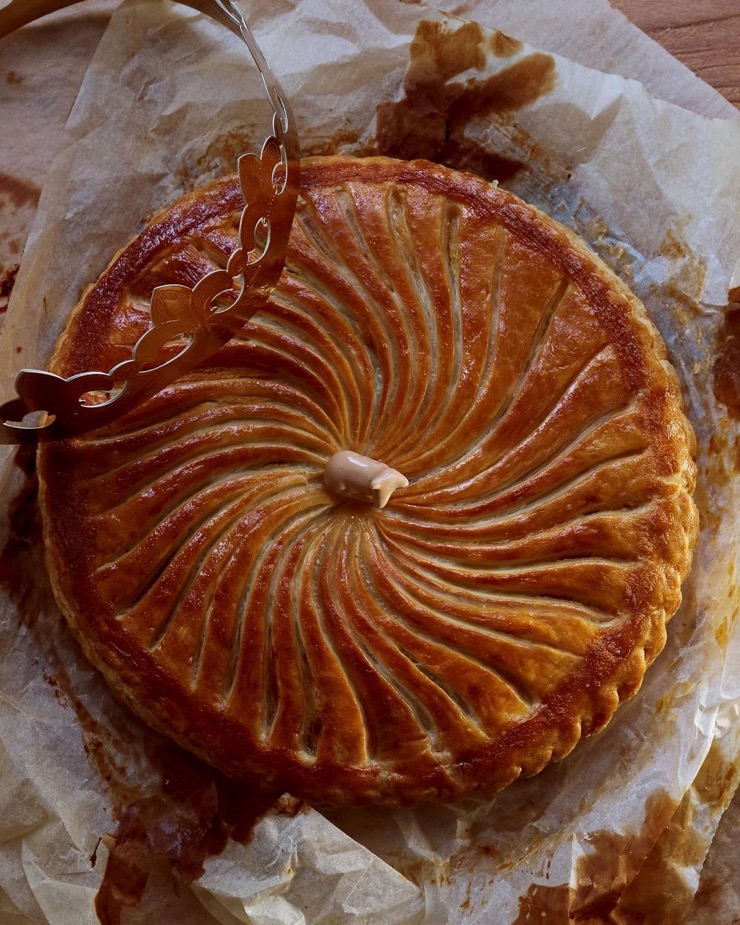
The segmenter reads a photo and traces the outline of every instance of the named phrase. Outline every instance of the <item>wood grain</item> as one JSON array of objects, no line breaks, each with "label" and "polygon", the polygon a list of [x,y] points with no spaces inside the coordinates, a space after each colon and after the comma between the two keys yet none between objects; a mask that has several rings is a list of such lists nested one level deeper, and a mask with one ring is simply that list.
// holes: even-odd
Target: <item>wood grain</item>
[{"label": "wood grain", "polygon": [[650,0],[610,0],[611,4],[703,79],[740,108],[740,0]]}]

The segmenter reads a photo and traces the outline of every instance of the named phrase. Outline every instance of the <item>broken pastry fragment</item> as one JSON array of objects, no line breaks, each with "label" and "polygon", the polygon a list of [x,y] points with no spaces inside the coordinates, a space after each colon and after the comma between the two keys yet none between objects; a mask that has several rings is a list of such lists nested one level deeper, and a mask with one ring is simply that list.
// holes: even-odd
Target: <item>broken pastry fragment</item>
[{"label": "broken pastry fragment", "polygon": [[[120,699],[153,726],[234,778],[248,777],[323,805],[447,801],[496,790],[567,755],[581,737],[603,728],[621,702],[634,694],[666,638],[666,623],[677,609],[696,537],[694,442],[664,345],[639,301],[573,234],[518,198],[477,178],[422,161],[325,157],[302,163],[300,199],[283,276],[269,303],[239,335],[196,369],[102,430],[40,447],[39,462],[46,554],[55,594],[75,636]],[[181,199],[151,222],[86,293],[56,348],[52,370],[60,375],[115,366],[148,327],[151,292],[162,284],[189,285],[226,263],[235,245],[241,204],[237,178],[225,178]]]}]

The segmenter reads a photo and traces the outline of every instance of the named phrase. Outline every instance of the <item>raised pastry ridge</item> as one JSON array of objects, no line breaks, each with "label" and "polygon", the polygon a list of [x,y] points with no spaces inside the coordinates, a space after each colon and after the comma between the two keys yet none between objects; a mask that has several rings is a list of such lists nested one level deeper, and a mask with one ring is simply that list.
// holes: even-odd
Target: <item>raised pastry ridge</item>
[{"label": "raised pastry ridge", "polygon": [[[42,448],[40,466],[48,559],[60,603],[88,655],[136,712],[231,774],[253,773],[321,802],[453,799],[477,789],[492,790],[568,752],[581,734],[603,726],[622,697],[632,694],[664,640],[664,623],[677,608],[694,538],[692,438],[662,346],[640,305],[571,234],[510,195],[476,179],[427,164],[330,158],[307,161],[286,270],[268,308],[213,360],[104,431]],[[54,370],[65,374],[93,356],[106,369],[144,330],[143,297],[162,282],[192,283],[226,259],[234,241],[235,181],[227,179],[183,200],[154,221],[116,260],[80,305],[57,351]],[[343,448],[384,461],[410,479],[382,511],[330,496],[323,487],[324,466]],[[179,242],[186,227],[196,243]]]}]

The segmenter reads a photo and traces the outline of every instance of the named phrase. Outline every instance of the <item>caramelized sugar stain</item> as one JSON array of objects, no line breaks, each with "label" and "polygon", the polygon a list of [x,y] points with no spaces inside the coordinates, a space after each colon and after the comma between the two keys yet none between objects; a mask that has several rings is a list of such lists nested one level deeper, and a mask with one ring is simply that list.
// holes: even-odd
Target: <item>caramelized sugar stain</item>
[{"label": "caramelized sugar stain", "polygon": [[73,710],[82,731],[83,747],[91,765],[119,802],[124,803],[132,801],[138,796],[138,791],[126,786],[127,767],[120,761],[116,760],[113,750],[106,746],[106,732],[102,725],[92,716],[79,698],[75,695],[70,681],[59,661],[55,659],[55,674],[45,674],[44,679],[52,689],[55,697],[62,705]]},{"label": "caramelized sugar stain", "polygon": [[322,139],[311,142],[305,145],[303,150],[304,156],[328,156],[337,154],[340,150],[350,148],[357,145],[359,138],[359,133],[355,131],[344,132],[336,133],[330,140]]},{"label": "caramelized sugar stain", "polygon": [[691,220],[691,216],[684,216],[675,220],[672,226],[667,229],[658,251],[658,256],[671,261],[670,276],[664,285],[655,287],[655,291],[663,294],[667,292],[684,305],[691,315],[695,315],[698,310],[698,303],[701,297],[708,271],[706,260],[696,255],[686,237],[686,232]]},{"label": "caramelized sugar stain", "polygon": [[18,264],[8,269],[0,278],[0,314],[6,312],[19,268]]},{"label": "caramelized sugar stain", "polygon": [[[182,194],[191,192],[204,184],[204,177],[212,177],[237,173],[237,163],[240,156],[249,153],[256,153],[265,138],[261,138],[256,142],[250,133],[242,129],[234,129],[212,139],[201,154],[172,165],[171,172],[177,183],[177,189]],[[163,206],[162,202],[153,207],[143,220],[148,223]]]},{"label": "caramelized sugar stain", "polygon": [[[691,907],[691,913],[703,913],[704,917],[703,921],[710,921],[709,915],[723,913],[721,894],[725,884],[718,877],[711,875],[706,876],[702,874],[700,886],[695,895]],[[715,922],[719,925],[725,920],[714,918]]]},{"label": "caramelized sugar stain", "polygon": [[489,37],[489,49],[498,57],[509,57],[520,52],[523,48],[523,42],[495,29]]},{"label": "caramelized sugar stain", "polygon": [[701,871],[699,886],[691,907],[690,921],[695,924],[699,923],[712,922],[718,925],[736,925],[740,920],[740,894],[737,887],[738,857],[738,846],[740,842],[740,796],[736,796],[721,819],[713,840],[710,852]]},{"label": "caramelized sugar stain", "polygon": [[36,470],[36,452],[34,446],[21,446],[15,451],[14,462],[23,474],[24,480],[15,497],[11,500],[7,512],[8,533],[5,545],[0,555],[0,586],[4,587],[11,598],[18,606],[18,611],[29,624],[34,623],[31,614],[37,610],[41,600],[42,591],[33,580],[33,568],[40,566],[41,521],[37,503],[38,485]]},{"label": "caramelized sugar stain", "polygon": [[[648,919],[631,917],[631,912],[622,913],[622,900],[663,836],[676,811],[676,802],[666,791],[657,791],[646,801],[644,822],[640,830],[634,833],[620,834],[604,830],[588,833],[585,837],[589,852],[579,858],[575,873],[575,888],[568,885],[532,884],[519,901],[519,913],[513,925],[566,925],[573,922],[582,925],[601,925],[608,922],[617,922],[621,925],[647,925]],[[656,900],[646,899],[644,909],[657,908]],[[655,886],[655,880],[647,877],[645,884]],[[667,921],[656,917],[655,923]],[[549,878],[549,865],[545,876]]]},{"label": "caramelized sugar stain", "polygon": [[703,802],[716,809],[721,807],[728,802],[736,788],[740,771],[740,766],[728,761],[716,742],[713,742],[694,782],[693,787],[699,797]]},{"label": "caramelized sugar stain", "polygon": [[[9,534],[0,558],[0,582],[37,640],[47,664],[45,677],[58,700],[75,711],[90,764],[106,787],[112,801],[115,832],[103,836],[110,855],[95,905],[102,925],[119,925],[123,909],[136,907],[144,895],[152,870],[165,860],[175,881],[192,881],[202,873],[205,859],[222,851],[229,837],[247,843],[258,820],[273,807],[284,814],[295,814],[302,808],[300,801],[261,791],[254,782],[234,782],[131,718],[127,725],[108,714],[112,729],[95,719],[77,695],[66,665],[49,640],[54,628],[43,622],[49,619],[63,620],[52,605],[53,595],[43,572],[41,523],[37,501],[36,448],[21,446],[14,459],[24,475],[23,485],[8,507]],[[159,776],[159,785],[146,791],[129,783],[131,768],[122,756],[129,748],[131,756],[146,754]]]},{"label": "caramelized sugar stain", "polygon": [[430,82],[445,81],[471,68],[481,69],[485,66],[484,29],[476,22],[463,23],[453,30],[447,29],[443,23],[432,21],[420,21],[410,47],[411,62],[406,87],[411,86],[413,82],[422,86],[425,76]]},{"label": "caramelized sugar stain", "polygon": [[713,368],[713,388],[716,399],[724,405],[733,419],[740,419],[740,303],[730,303],[716,338],[716,355]]},{"label": "caramelized sugar stain", "polygon": [[[696,256],[684,234],[691,218],[684,217],[677,220],[666,232],[658,251],[658,256],[670,261],[668,278],[660,284],[653,284],[648,288],[652,295],[663,304],[670,303],[672,313],[688,329],[693,329],[702,313],[700,303],[708,271],[706,259]],[[702,364],[695,363],[694,375],[702,375]],[[704,353],[708,353],[708,345],[704,345]]]},{"label": "caramelized sugar stain", "polygon": [[690,791],[684,797],[637,875],[624,892],[619,902],[620,921],[627,925],[656,925],[673,920],[679,921],[694,899],[692,887],[681,874],[682,869],[701,868],[707,852],[707,844],[693,821],[698,802],[707,805],[715,812],[722,809],[729,801],[737,786],[738,768],[726,759],[717,744],[713,743],[699,771]]},{"label": "caramelized sugar stain", "polygon": [[550,55],[539,52],[535,52],[509,66],[504,70],[480,82],[469,84],[464,91],[452,104],[450,115],[451,121],[455,124],[476,116],[487,116],[497,113],[508,112],[519,109],[531,104],[554,88],[556,76],[554,60]]},{"label": "caramelized sugar stain", "polygon": [[[410,47],[410,62],[404,83],[404,98],[397,102],[384,102],[378,106],[376,146],[379,153],[404,159],[425,158],[459,169],[472,170],[488,180],[507,181],[524,168],[522,163],[490,152],[487,147],[465,136],[465,128],[473,118],[505,116],[531,103],[551,90],[556,80],[555,62],[551,56],[538,52],[526,56],[493,75],[483,79],[470,77],[462,83],[451,79],[469,70],[482,70],[486,59],[486,34],[478,23],[466,23],[452,29],[442,23],[421,21]],[[490,41],[499,48],[498,54],[512,55],[518,50],[515,41],[499,34]]]},{"label": "caramelized sugar stain", "polygon": [[[724,651],[726,651],[730,641],[733,637],[738,615],[740,611],[736,611],[720,624],[715,630],[715,638],[719,647]],[[734,590],[729,593],[733,594]]]},{"label": "caramelized sugar stain", "polygon": [[676,808],[676,801],[666,791],[657,791],[647,799],[645,806],[645,816],[641,830],[635,833],[619,834],[608,831],[598,831],[590,834],[587,838],[590,850],[579,859],[576,874],[577,886],[571,904],[570,918],[578,922],[601,921],[611,921],[611,915],[626,887],[634,878],[668,824]]},{"label": "caramelized sugar stain", "polygon": [[466,896],[464,900],[460,903],[459,908],[466,910],[471,907],[472,891],[472,879],[469,879],[467,884],[466,891]]},{"label": "caramelized sugar stain", "polygon": [[731,432],[733,428],[728,421],[720,421],[718,430],[710,436],[708,447],[709,454],[715,458],[731,462],[732,468],[735,472],[740,472],[740,434]]},{"label": "caramelized sugar stain", "polygon": [[35,204],[38,200],[40,192],[40,188],[19,178],[4,173],[0,173],[0,200],[5,200],[10,203],[13,207],[18,208],[30,204]]},{"label": "caramelized sugar stain", "polygon": [[122,909],[138,906],[144,895],[153,866],[164,857],[176,878],[188,881],[196,880],[203,872],[206,859],[222,852],[229,837],[247,843],[259,818],[273,808],[290,815],[297,814],[302,804],[298,801],[263,793],[232,781],[170,743],[162,741],[152,754],[153,762],[161,774],[162,792],[149,797],[139,798],[117,812],[118,827],[114,836],[105,839],[109,857],[95,906],[101,925],[120,925]]},{"label": "caramelized sugar stain", "polygon": [[537,885],[533,884],[519,901],[519,913],[512,925],[554,925],[568,922],[568,915],[570,890],[567,884],[555,887]]},{"label": "caramelized sugar stain", "polygon": [[[709,439],[701,476],[698,480],[695,492],[695,500],[699,508],[702,528],[707,528],[716,533],[721,531],[724,525],[729,526],[733,521],[734,512],[730,506],[730,496],[722,491],[731,483],[734,473],[740,472],[740,435],[736,426],[728,415],[723,414],[720,408],[719,419],[715,421],[715,429]],[[731,627],[725,624],[725,631],[718,627],[717,634],[718,643],[724,648],[727,642],[722,640],[722,633],[728,633]],[[730,593],[732,593],[733,576],[730,572]]]},{"label": "caramelized sugar stain", "polygon": [[216,138],[210,143],[205,152],[197,161],[196,182],[200,173],[221,167],[223,173],[236,172],[238,157],[253,150],[254,140],[251,134],[242,129],[234,129],[229,132]]},{"label": "caramelized sugar stain", "polygon": [[669,228],[659,249],[659,255],[666,257],[672,260],[684,260],[692,257],[692,252],[683,238],[681,233],[686,226],[688,222],[682,221],[677,228]]}]

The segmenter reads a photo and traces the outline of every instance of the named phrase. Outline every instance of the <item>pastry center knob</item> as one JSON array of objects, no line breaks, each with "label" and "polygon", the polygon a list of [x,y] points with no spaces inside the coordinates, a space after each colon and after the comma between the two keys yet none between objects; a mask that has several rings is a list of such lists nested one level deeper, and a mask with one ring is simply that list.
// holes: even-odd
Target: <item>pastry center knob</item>
[{"label": "pastry center knob", "polygon": [[336,453],[330,458],[325,469],[324,482],[327,491],[336,496],[365,501],[373,504],[380,509],[384,508],[394,491],[407,486],[409,482],[401,473],[381,462],[353,452],[345,450]]}]

